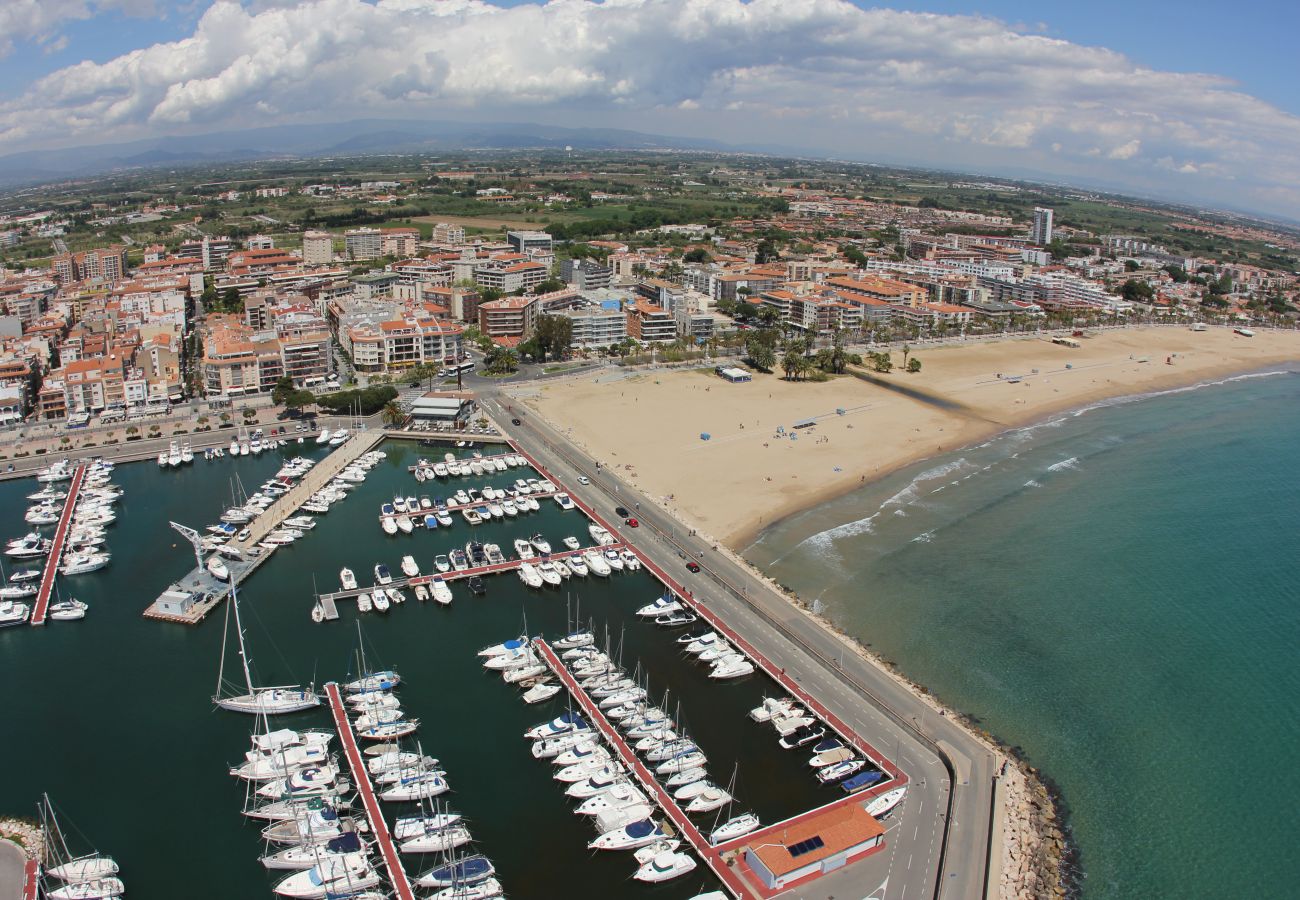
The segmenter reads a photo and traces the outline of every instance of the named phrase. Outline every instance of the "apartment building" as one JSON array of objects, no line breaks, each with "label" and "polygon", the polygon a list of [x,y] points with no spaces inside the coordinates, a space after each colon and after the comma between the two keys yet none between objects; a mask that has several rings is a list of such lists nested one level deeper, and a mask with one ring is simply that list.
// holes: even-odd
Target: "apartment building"
[{"label": "apartment building", "polygon": [[432,242],[439,245],[456,247],[465,244],[465,232],[463,227],[446,223],[438,223],[433,227],[431,238]]},{"label": "apartment building", "polygon": [[344,235],[346,256],[351,260],[362,261],[380,258],[383,254],[383,233],[378,229],[365,227],[346,231]]},{"label": "apartment building", "polygon": [[328,265],[333,262],[334,248],[333,235],[328,232],[316,230],[310,230],[303,233],[302,246],[302,259],[304,264],[309,266]]},{"label": "apartment building", "polygon": [[494,289],[504,293],[513,293],[520,290],[529,290],[547,278],[549,271],[546,265],[534,261],[514,262],[498,260],[490,260],[473,267],[473,280],[481,287]]},{"label": "apartment building", "polygon": [[861,328],[865,319],[865,306],[859,303],[846,302],[831,292],[801,294],[788,290],[779,289],[765,292],[757,298],[762,304],[774,307],[780,315],[779,321],[809,336],[827,336],[839,331],[855,331]]},{"label": "apartment building", "polygon": [[464,328],[434,317],[410,314],[403,317],[386,321],[360,321],[348,325],[340,332],[341,344],[349,354],[357,371],[374,373],[405,369],[424,364],[440,365],[458,360]]},{"label": "apartment building", "polygon": [[560,271],[561,279],[575,289],[580,291],[601,289],[609,287],[613,274],[612,269],[591,259],[566,259],[561,262]]},{"label": "apartment building", "polygon": [[628,336],[644,343],[673,342],[679,338],[677,321],[670,311],[644,300],[638,300],[628,306],[626,313]]},{"label": "apartment building", "polygon": [[107,248],[99,248],[83,252],[64,254],[54,257],[51,267],[60,286],[83,280],[98,279],[108,282],[115,282],[125,278],[127,270],[127,254],[126,247],[122,245],[113,245]]}]

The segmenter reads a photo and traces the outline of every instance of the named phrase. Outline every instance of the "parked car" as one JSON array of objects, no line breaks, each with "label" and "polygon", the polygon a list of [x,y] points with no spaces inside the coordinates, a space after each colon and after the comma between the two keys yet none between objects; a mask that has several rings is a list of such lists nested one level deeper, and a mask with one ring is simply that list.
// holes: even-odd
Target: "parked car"
[{"label": "parked car", "polygon": [[687,561],[686,568],[690,571],[694,573],[699,572],[701,567],[697,562],[693,561]]}]

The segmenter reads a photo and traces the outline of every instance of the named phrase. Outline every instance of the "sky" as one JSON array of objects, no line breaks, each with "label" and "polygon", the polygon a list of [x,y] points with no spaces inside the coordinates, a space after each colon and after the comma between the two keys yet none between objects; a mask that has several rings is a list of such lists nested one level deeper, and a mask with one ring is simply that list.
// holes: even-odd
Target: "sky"
[{"label": "sky", "polygon": [[326,122],[367,117],[539,122],[558,125],[616,127],[757,146],[799,148],[838,157],[1037,178],[1300,219],[1300,69],[1293,52],[1300,4],[1243,0],[1233,3],[1095,0],[1068,4],[1006,0],[898,0],[890,5],[827,0],[485,0],[0,0],[0,154],[296,122]]}]

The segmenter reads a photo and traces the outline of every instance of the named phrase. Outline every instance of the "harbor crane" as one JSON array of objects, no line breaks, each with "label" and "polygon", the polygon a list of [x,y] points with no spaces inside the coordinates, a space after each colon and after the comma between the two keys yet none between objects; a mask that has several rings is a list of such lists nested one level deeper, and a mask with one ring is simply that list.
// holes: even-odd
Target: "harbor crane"
[{"label": "harbor crane", "polygon": [[204,550],[202,544],[203,538],[200,533],[193,529],[172,521],[169,526],[179,533],[191,543],[194,549],[196,561],[196,565],[199,570],[203,570],[204,566],[203,555]]}]

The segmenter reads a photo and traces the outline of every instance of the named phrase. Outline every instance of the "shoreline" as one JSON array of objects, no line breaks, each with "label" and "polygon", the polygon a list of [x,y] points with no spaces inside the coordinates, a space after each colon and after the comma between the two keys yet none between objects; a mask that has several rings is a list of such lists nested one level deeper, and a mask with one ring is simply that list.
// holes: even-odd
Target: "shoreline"
[{"label": "shoreline", "polygon": [[[636,426],[632,423],[612,441],[600,430],[581,426],[594,424],[582,421],[582,402],[590,399],[594,405],[599,402],[585,385],[573,380],[573,397],[556,398],[553,404],[545,400],[546,388],[521,391],[515,398],[595,459],[603,462],[610,475],[630,487],[642,492],[684,526],[715,544],[715,549],[745,568],[786,598],[794,608],[846,642],[852,651],[931,708],[959,723],[964,731],[994,754],[1001,767],[998,790],[995,794],[988,874],[988,895],[1019,900],[1043,897],[1066,897],[1078,895],[1084,874],[1078,846],[1072,841],[1068,821],[1068,806],[1051,779],[1031,764],[1019,748],[1009,746],[987,731],[975,717],[942,701],[925,686],[913,681],[901,672],[896,663],[877,654],[824,615],[814,612],[794,591],[779,583],[744,556],[744,551],[767,530],[791,517],[815,508],[858,489],[874,484],[894,473],[942,455],[954,453],[1005,434],[1101,408],[1188,390],[1195,390],[1238,379],[1295,371],[1300,358],[1300,336],[1292,333],[1270,343],[1267,351],[1251,359],[1240,353],[1243,345],[1233,341],[1236,354],[1226,352],[1203,365],[1199,353],[1193,355],[1191,369],[1174,367],[1174,359],[1183,364],[1185,351],[1171,352],[1166,361],[1174,370],[1156,369],[1146,360],[1128,354],[1128,359],[1094,364],[1093,370],[1111,365],[1113,378],[1105,378],[1101,384],[1092,377],[1092,389],[1069,391],[1069,387],[1080,387],[1077,378],[1058,399],[1052,395],[1062,393],[1056,388],[1039,402],[1045,391],[1035,392],[1033,404],[1020,398],[989,415],[988,403],[983,410],[975,404],[957,404],[962,409],[939,417],[926,408],[925,397],[919,402],[909,398],[911,419],[902,419],[904,425],[912,425],[917,433],[926,425],[942,434],[942,443],[918,443],[908,452],[896,452],[893,458],[883,460],[869,473],[861,470],[859,479],[839,479],[808,489],[803,486],[774,504],[770,491],[761,515],[750,517],[749,523],[726,531],[722,541],[710,536],[706,520],[692,515],[685,503],[677,503],[673,491],[664,496],[649,484],[650,478],[641,478],[642,459],[647,459],[646,468],[656,461],[654,454],[656,450],[667,455],[689,474],[692,447],[677,449],[660,445],[637,446]],[[667,373],[656,371],[626,377],[619,382],[627,389],[639,389],[644,392],[633,401],[650,400],[661,380],[676,379],[677,388],[685,388],[684,381],[699,374],[698,369],[691,373]],[[1030,375],[1017,378],[1013,383],[1031,382],[1044,385],[1054,378],[1068,382],[1070,374],[1087,373],[1087,367],[1077,370],[1066,364],[1065,368],[1043,372],[1035,366]],[[743,504],[746,498],[733,492],[736,486],[720,483],[731,472],[722,471],[710,497],[718,504]],[[983,384],[1002,385],[1000,373],[998,379],[957,386],[950,394],[972,393]],[[1126,343],[1147,337],[1141,329],[1131,329],[1119,340],[1120,350],[1127,351]],[[923,387],[924,383],[907,376],[884,376],[895,384]],[[1022,342],[1019,355],[1044,351],[1043,347]],[[637,452],[632,463],[621,460],[615,446],[620,450]],[[646,404],[639,409],[640,416],[653,415],[653,408]],[[847,376],[832,380],[852,385],[858,379]],[[942,392],[932,392],[936,406],[946,398]],[[1266,349],[1258,343],[1244,348],[1251,352]],[[865,377],[864,393],[877,376]],[[603,437],[606,442],[606,453],[596,446]],[[887,414],[883,402],[870,405]],[[1225,329],[1216,337],[1221,342],[1230,333]],[[632,411],[632,404],[622,403],[622,412]],[[608,417],[611,410],[606,406],[598,411]],[[742,463],[740,450],[736,454],[738,468]],[[670,405],[667,409],[670,417],[677,411]],[[697,391],[705,382],[690,385]],[[620,391],[619,386],[607,385],[612,391]],[[828,424],[835,425],[837,419],[828,417]],[[894,449],[907,451],[906,443]],[[598,425],[607,425],[607,418],[599,421]],[[716,383],[708,372],[709,384]],[[738,404],[734,414],[742,414]],[[813,443],[806,438],[800,444]],[[825,385],[800,386],[796,387],[820,387]],[[1184,341],[1187,335],[1176,335]]]},{"label": "shoreline", "polygon": [[770,521],[734,531],[722,538],[723,544],[739,554],[756,542],[767,532],[794,517],[859,490],[871,487],[903,469],[937,459],[942,455],[959,454],[981,442],[997,439],[1006,435],[1098,409],[1226,383],[1247,378],[1277,376],[1300,369],[1277,369],[1279,365],[1300,366],[1300,357],[1287,363],[1271,363],[1261,367],[1212,373],[1198,373],[1198,377],[1151,390],[1115,394],[1093,401],[1043,412],[1035,417],[982,431],[977,431],[959,445],[949,450],[938,449],[934,452],[900,460],[861,482],[847,485],[829,485],[776,511]]}]

